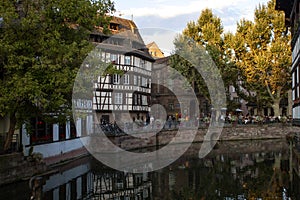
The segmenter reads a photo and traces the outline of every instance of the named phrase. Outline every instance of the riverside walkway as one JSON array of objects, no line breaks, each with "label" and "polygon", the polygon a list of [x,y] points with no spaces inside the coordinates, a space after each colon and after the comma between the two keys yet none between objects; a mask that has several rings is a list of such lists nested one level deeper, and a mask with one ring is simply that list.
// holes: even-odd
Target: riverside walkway
[{"label": "riverside walkway", "polygon": [[[274,123],[270,124],[257,124],[237,125],[227,124],[221,129],[222,133],[210,134],[211,137],[210,140],[228,141],[249,140],[285,139],[288,134],[295,132],[300,132],[300,127],[295,127],[288,123],[287,124],[279,123]],[[170,129],[155,130],[150,130],[144,131],[130,135],[125,134],[111,135],[111,134],[107,136],[114,144],[126,150],[143,148],[157,146],[166,145],[176,136],[178,132],[178,128],[172,128]],[[203,142],[208,130],[207,126],[198,128],[198,129],[193,142]],[[184,143],[186,141],[190,141],[189,134],[184,135],[184,130],[188,133],[189,129],[182,128],[182,133],[179,139],[180,143]],[[105,144],[104,140],[102,141],[103,137],[99,137],[98,138],[96,134],[93,142],[100,144]],[[151,137],[147,137],[147,134],[152,135]]]}]

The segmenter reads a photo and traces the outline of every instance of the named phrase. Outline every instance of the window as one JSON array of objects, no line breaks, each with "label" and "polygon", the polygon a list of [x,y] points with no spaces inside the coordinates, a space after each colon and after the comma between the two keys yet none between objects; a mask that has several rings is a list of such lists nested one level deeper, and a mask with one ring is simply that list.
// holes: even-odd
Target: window
[{"label": "window", "polygon": [[141,100],[141,94],[138,94],[137,99],[137,105],[141,105],[142,101],[141,102],[142,98]]},{"label": "window", "polygon": [[33,131],[31,135],[30,134],[31,143],[35,144],[40,143],[48,142],[53,140],[53,125],[52,123],[48,123],[39,118],[33,118],[31,121],[32,131]]},{"label": "window", "polygon": [[137,77],[138,76],[134,75],[134,85],[137,85]]},{"label": "window", "polygon": [[137,100],[138,102],[137,94],[133,94],[133,105],[138,105]]},{"label": "window", "polygon": [[143,68],[145,67],[145,60],[140,59],[140,67]]},{"label": "window", "polygon": [[146,61],[146,70],[151,70],[152,68],[152,63],[148,61]]},{"label": "window", "polygon": [[115,93],[115,97],[114,102],[116,104],[122,104],[123,102],[123,94],[121,93]]},{"label": "window", "polygon": [[169,111],[173,111],[174,109],[174,104],[173,103],[169,103],[169,106],[168,104]]},{"label": "window", "polygon": [[144,96],[143,94],[142,99],[142,105],[148,105],[147,100],[147,96]]},{"label": "window", "polygon": [[140,58],[136,57],[134,57],[134,65],[138,66],[139,67],[140,62]]},{"label": "window", "polygon": [[76,138],[76,127],[73,120],[71,120],[70,123],[70,138]]},{"label": "window", "polygon": [[126,85],[130,84],[130,78],[129,74],[125,74],[124,77],[124,84],[126,84]]},{"label": "window", "polygon": [[147,78],[142,77],[142,86],[147,87],[148,82]]},{"label": "window", "polygon": [[114,63],[118,63],[118,58],[116,54],[110,54],[110,61]]},{"label": "window", "polygon": [[125,65],[130,65],[131,63],[131,57],[129,56],[125,56],[125,60],[124,61]]},{"label": "window", "polygon": [[60,123],[59,126],[59,140],[65,140],[66,138],[66,124],[64,123]]},{"label": "window", "polygon": [[239,103],[240,103],[240,101],[239,97],[235,97],[233,98],[234,102]]},{"label": "window", "polygon": [[113,77],[113,84],[120,84],[120,75],[116,74],[114,74]]},{"label": "window", "polygon": [[138,76],[137,85],[140,86],[141,82],[141,78],[142,77]]},{"label": "window", "polygon": [[114,23],[110,23],[110,29],[115,30],[119,30],[119,24]]}]

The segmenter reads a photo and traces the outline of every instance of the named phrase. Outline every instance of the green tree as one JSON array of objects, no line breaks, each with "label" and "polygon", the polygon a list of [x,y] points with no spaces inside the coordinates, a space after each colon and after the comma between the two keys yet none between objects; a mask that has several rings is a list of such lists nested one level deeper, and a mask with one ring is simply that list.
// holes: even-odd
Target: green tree
[{"label": "green tree", "polygon": [[[42,116],[42,113],[54,113],[58,115],[58,120],[66,117],[71,109],[71,97],[73,84],[77,71],[88,52],[92,50],[93,46],[89,41],[89,33],[94,30],[95,26],[101,25],[105,28],[110,19],[105,15],[114,11],[113,3],[109,0],[21,0],[3,0],[0,4],[1,25],[0,32],[0,115],[4,116],[7,115],[10,119],[10,125],[4,147],[5,150],[9,149],[14,131],[20,125],[28,122],[29,119],[34,116]],[[104,28],[104,32],[108,30]]]},{"label": "green tree", "polygon": [[[211,9],[204,9],[201,13],[197,21],[192,21],[188,23],[181,36],[175,39],[175,52],[181,50],[182,37],[190,38],[190,39],[195,41],[198,45],[202,46],[212,59],[220,71],[225,87],[227,91],[227,97],[229,97],[228,89],[230,85],[234,85],[237,83],[237,79],[238,75],[236,66],[232,59],[232,53],[228,45],[228,41],[232,40],[233,35],[228,33],[224,34],[221,19],[215,15],[213,13]],[[207,89],[207,86],[203,79],[202,75],[195,73],[190,73],[189,79],[193,80],[204,96],[210,101],[209,93]],[[187,67],[181,67],[183,72],[189,71],[191,67],[185,66]],[[207,66],[209,71],[209,65],[205,66],[205,62],[202,62],[202,68]],[[197,56],[201,57],[203,61],[204,56]],[[208,86],[211,87],[211,85]]]},{"label": "green tree", "polygon": [[260,5],[255,10],[255,18],[253,22],[243,19],[238,23],[233,46],[235,54],[235,61],[241,71],[240,77],[243,79],[243,88],[248,91],[244,98],[257,103],[259,111],[264,106],[271,104],[274,109],[275,116],[279,116],[279,105],[281,100],[287,93],[290,88],[291,77],[290,76],[291,55],[290,46],[290,34],[286,29],[284,22],[285,20],[283,12],[275,10],[275,0],[270,0],[267,5]]}]

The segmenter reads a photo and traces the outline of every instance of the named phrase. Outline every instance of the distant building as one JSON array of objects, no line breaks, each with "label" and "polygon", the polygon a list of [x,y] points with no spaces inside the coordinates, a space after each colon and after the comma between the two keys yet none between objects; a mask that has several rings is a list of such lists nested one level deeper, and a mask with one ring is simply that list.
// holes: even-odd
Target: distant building
[{"label": "distant building", "polygon": [[292,99],[293,103],[292,110],[293,124],[296,125],[300,126],[300,53],[300,25],[299,27],[300,19],[299,17],[300,11],[299,12],[300,3],[298,0],[276,0],[276,8],[277,10],[281,10],[285,12],[286,24],[288,26],[291,28],[292,38],[291,46],[292,52],[292,64],[291,68],[292,76]]},{"label": "distant building", "polygon": [[149,49],[149,53],[150,53],[152,57],[156,59],[165,57],[163,52],[162,52],[158,46],[155,42],[150,42],[152,43],[147,44],[147,48]]},{"label": "distant building", "polygon": [[[169,77],[172,73],[169,61],[171,56],[162,58],[158,59],[157,58],[154,64],[152,73],[156,83],[152,79],[152,86],[151,90],[152,96],[152,104],[158,104],[162,105],[165,109],[168,116],[179,117],[197,117],[195,111],[196,105],[199,105],[199,112],[203,115],[207,115],[210,111],[208,102],[194,85],[190,85],[194,91],[191,91],[191,89],[183,89],[183,87],[179,87],[180,82],[175,78]],[[197,98],[198,102],[193,102],[193,96],[190,95],[195,93]],[[179,102],[178,96],[182,96],[181,102]]]}]

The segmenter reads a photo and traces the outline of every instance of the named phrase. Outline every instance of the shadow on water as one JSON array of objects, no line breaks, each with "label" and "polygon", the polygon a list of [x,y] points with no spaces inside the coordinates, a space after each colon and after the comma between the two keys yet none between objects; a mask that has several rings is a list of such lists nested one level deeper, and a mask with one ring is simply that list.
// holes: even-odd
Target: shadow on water
[{"label": "shadow on water", "polygon": [[36,186],[34,191],[30,191],[29,187],[27,182],[10,185],[0,188],[0,199],[29,199],[34,196],[35,199],[99,199],[129,200],[133,199],[150,200],[166,200],[171,199],[181,200],[224,199],[300,199],[300,182],[299,177],[292,168],[293,158],[290,153],[291,149],[285,140],[264,140],[260,141],[243,141],[225,142],[219,143],[217,147],[206,157],[202,159],[198,159],[198,153],[202,143],[194,143],[182,157],[169,166],[155,172],[139,174],[126,173],[117,171],[109,168],[103,165],[91,157],[82,158],[66,165],[56,167],[57,173],[48,176],[40,177],[39,182],[41,184]]}]

